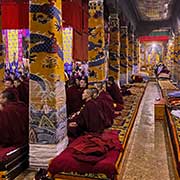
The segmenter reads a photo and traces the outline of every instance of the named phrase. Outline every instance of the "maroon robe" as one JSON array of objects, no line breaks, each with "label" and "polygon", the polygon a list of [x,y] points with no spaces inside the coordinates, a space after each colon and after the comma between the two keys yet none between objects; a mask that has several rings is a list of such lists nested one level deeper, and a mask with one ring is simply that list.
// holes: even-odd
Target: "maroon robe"
[{"label": "maroon robe", "polygon": [[68,116],[71,114],[76,112],[79,111],[83,103],[82,99],[82,95],[80,91],[79,91],[77,87],[73,86],[68,88],[67,87],[66,94],[66,98],[67,108],[67,112]]},{"label": "maroon robe", "polygon": [[19,100],[23,102],[27,105],[29,104],[29,84],[27,83],[21,82],[21,83],[17,88],[17,89],[19,96]]},{"label": "maroon robe", "polygon": [[85,132],[89,132],[102,133],[105,128],[105,118],[103,113],[99,108],[99,106],[95,100],[88,100],[90,101],[86,102],[84,107],[81,111],[77,118],[76,119],[77,127],[69,127],[69,136],[75,136],[75,137],[80,135],[84,133]]},{"label": "maroon robe", "polygon": [[18,146],[26,144],[28,144],[28,132],[29,121],[28,112],[28,108],[24,103],[18,102],[9,102],[5,104],[3,109],[4,110],[0,111],[0,146],[6,147],[11,146]]},{"label": "maroon robe", "polygon": [[109,94],[107,92],[103,91],[102,91],[96,99],[97,102],[104,115],[105,119],[105,123],[106,127],[111,127],[113,123],[114,113],[113,100]]},{"label": "maroon robe", "polygon": [[115,111],[121,111],[123,108],[123,99],[121,91],[117,84],[113,83],[115,84],[113,84],[109,87],[107,87],[107,92],[110,94],[114,101],[114,103],[116,103]]},{"label": "maroon robe", "polygon": [[121,91],[117,84],[113,83],[115,84],[113,84],[109,87],[107,87],[107,90],[109,94],[110,94],[113,99],[115,103],[122,104],[123,104],[123,100]]},{"label": "maroon robe", "polygon": [[6,91],[10,92],[14,92],[13,93],[15,96],[17,101],[19,101],[19,94],[18,90],[14,87],[11,87],[4,90],[4,91],[8,92]]}]

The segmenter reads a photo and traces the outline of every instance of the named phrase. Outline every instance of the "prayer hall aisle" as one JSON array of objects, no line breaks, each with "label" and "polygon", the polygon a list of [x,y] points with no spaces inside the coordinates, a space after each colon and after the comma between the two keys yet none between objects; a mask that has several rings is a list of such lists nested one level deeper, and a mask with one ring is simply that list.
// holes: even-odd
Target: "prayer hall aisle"
[{"label": "prayer hall aisle", "polygon": [[154,102],[156,98],[160,97],[160,93],[156,82],[149,82],[146,89],[144,96],[142,100],[136,120],[129,141],[126,151],[126,154],[124,159],[123,166],[120,173],[123,176],[119,179],[126,180],[174,180],[178,179],[174,170],[175,169],[173,165],[172,156],[170,149],[167,133],[167,130],[164,121],[155,121],[154,116]]}]

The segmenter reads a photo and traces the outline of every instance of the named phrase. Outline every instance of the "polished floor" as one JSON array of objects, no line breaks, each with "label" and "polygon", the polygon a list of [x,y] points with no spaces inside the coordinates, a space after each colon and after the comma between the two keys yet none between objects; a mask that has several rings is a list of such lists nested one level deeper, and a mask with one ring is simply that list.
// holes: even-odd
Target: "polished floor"
[{"label": "polished floor", "polygon": [[[160,97],[160,92],[156,83],[157,82],[149,82],[143,98],[136,119],[126,150],[125,156],[124,156],[121,170],[119,180],[178,180],[178,178],[174,167],[172,155],[169,143],[168,138],[167,130],[164,121],[154,121],[154,102],[156,98]],[[30,170],[27,170],[14,180],[33,180],[35,172]]]},{"label": "polished floor", "polygon": [[36,180],[34,178],[36,171],[29,169],[27,170],[22,173],[16,178],[14,179],[17,180]]},{"label": "polished floor", "polygon": [[164,121],[155,121],[154,116],[154,103],[156,98],[160,97],[160,92],[156,82],[149,82],[143,98],[136,119],[128,144],[125,155],[123,165],[121,171],[121,175],[120,179],[123,180],[174,180],[178,179],[173,162],[172,154],[170,148],[166,126]]}]

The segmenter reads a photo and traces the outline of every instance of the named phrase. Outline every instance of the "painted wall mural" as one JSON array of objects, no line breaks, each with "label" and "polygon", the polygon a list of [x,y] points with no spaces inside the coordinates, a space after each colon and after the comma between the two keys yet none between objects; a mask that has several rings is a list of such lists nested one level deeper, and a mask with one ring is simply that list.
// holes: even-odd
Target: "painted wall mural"
[{"label": "painted wall mural", "polygon": [[157,45],[151,44],[150,44],[146,46],[146,64],[149,65],[153,66],[157,64],[162,61],[162,54],[163,48],[161,44],[155,44]]},{"label": "painted wall mural", "polygon": [[120,70],[121,78],[120,76],[121,80],[121,85],[127,83],[128,83],[128,27],[126,26],[121,26],[120,32],[121,36],[120,38],[121,42],[120,55]]},{"label": "painted wall mural", "polygon": [[103,81],[106,77],[106,67],[107,63],[105,49],[105,40],[104,35],[105,37],[104,27],[105,23],[104,22],[104,11],[103,0],[89,0],[89,10],[88,29],[88,34],[89,32],[88,39],[88,62],[90,74],[89,72],[89,82]]},{"label": "painted wall mural", "polygon": [[30,77],[30,132],[30,143],[49,144],[54,144],[59,142],[63,140],[67,133],[66,112],[65,99],[64,76],[64,67],[63,54],[62,25],[62,21],[61,0],[53,1],[55,0],[32,0],[30,7],[30,61],[31,65],[30,68],[31,72]]},{"label": "painted wall mural", "polygon": [[110,38],[109,53],[108,70],[108,76],[113,76],[115,80],[119,80],[120,78],[120,36],[119,21],[118,14],[111,14],[109,19],[110,27]]},{"label": "painted wall mural", "polygon": [[163,52],[163,43],[161,42],[150,42],[148,43],[142,43],[141,46],[141,56],[139,66],[140,64],[140,71],[146,73],[150,75],[153,75],[154,71],[154,66],[159,63],[162,62]]}]

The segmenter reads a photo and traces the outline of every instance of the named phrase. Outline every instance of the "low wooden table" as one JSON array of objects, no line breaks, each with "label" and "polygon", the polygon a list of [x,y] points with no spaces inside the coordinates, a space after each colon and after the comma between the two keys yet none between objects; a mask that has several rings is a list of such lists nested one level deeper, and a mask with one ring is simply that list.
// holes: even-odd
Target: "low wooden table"
[{"label": "low wooden table", "polygon": [[161,98],[163,99],[157,100],[155,101],[154,106],[154,110],[155,120],[165,120],[165,99]]}]

